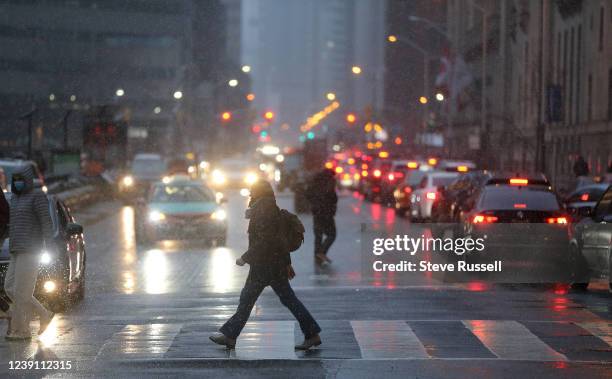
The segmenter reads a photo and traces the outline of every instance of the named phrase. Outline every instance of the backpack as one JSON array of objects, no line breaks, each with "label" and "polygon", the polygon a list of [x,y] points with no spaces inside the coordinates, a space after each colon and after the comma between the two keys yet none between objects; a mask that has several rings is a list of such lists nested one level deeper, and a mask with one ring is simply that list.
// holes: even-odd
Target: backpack
[{"label": "backpack", "polygon": [[280,222],[278,234],[279,238],[283,245],[284,249],[288,252],[297,251],[304,241],[304,237],[305,229],[298,216],[284,209],[280,209]]}]

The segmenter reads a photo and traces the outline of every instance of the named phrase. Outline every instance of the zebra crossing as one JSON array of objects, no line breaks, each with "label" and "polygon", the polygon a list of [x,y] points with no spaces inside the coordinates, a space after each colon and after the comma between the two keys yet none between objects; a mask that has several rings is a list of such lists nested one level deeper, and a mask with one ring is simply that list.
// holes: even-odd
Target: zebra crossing
[{"label": "zebra crossing", "polygon": [[[215,322],[197,323],[111,324],[73,324],[64,328],[59,320],[59,325],[41,337],[38,348],[30,351],[39,352],[46,350],[57,358],[103,362],[112,361],[182,359],[288,360],[299,359],[331,360],[344,359],[375,360],[472,359],[551,362],[568,361],[593,362],[612,362],[612,322],[606,320],[582,322],[494,320],[321,320],[323,344],[319,348],[306,352],[295,351],[293,345],[302,338],[299,328],[295,321],[249,321],[238,340],[235,350],[226,350],[208,341],[208,335],[217,330],[220,324]],[[16,359],[14,345],[1,342],[0,356]]]}]

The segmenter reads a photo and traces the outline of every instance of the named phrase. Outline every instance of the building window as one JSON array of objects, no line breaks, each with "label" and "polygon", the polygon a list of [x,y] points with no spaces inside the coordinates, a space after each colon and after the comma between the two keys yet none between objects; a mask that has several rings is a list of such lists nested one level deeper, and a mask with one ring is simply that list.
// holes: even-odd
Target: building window
[{"label": "building window", "polygon": [[599,51],[603,51],[604,33],[604,10],[603,6],[601,7],[600,8],[600,14],[599,33]]},{"label": "building window", "polygon": [[609,69],[608,78],[608,119],[612,121],[612,68]]},{"label": "building window", "polygon": [[592,120],[592,76],[593,75],[589,74],[588,78],[588,82],[587,107],[587,120],[590,121]]}]

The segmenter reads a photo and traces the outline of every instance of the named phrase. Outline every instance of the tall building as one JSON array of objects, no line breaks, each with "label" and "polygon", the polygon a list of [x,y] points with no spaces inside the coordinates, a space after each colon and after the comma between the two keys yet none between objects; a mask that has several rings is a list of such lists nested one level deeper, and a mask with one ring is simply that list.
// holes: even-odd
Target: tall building
[{"label": "tall building", "polygon": [[155,141],[162,145],[167,129],[176,121],[172,111],[176,104],[173,94],[183,86],[186,68],[191,60],[190,1],[182,0],[118,1],[36,1],[5,1],[0,6],[0,36],[0,127],[3,150],[23,150],[27,137],[23,121],[18,120],[20,115],[34,108],[34,149],[47,149],[61,147],[62,136],[57,124],[69,109],[73,113],[69,115],[70,147],[79,147],[81,117],[89,107],[106,104],[119,106],[125,110],[122,115],[133,129],[130,135],[136,139],[157,136]]},{"label": "tall building", "polygon": [[[275,132],[287,143],[294,144],[298,142],[299,127],[311,115],[320,110],[329,102],[326,98],[327,92],[333,92],[342,105],[341,110],[362,108],[373,101],[372,95],[382,101],[382,46],[384,42],[384,2],[373,0],[346,1],[342,0],[319,1],[315,0],[298,0],[276,1],[255,0],[243,2],[243,62],[252,66],[254,92],[258,109],[274,109],[278,115],[277,126],[286,123],[290,125],[289,130]],[[323,129],[337,128],[342,118],[338,112],[317,127]],[[355,77],[351,72],[352,65],[363,66],[363,76]]]}]

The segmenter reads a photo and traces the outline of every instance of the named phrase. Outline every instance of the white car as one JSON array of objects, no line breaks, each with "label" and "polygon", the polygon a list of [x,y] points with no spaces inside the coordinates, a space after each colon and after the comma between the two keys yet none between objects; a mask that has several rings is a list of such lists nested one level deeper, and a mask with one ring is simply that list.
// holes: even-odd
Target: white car
[{"label": "white car", "polygon": [[439,196],[439,188],[446,186],[453,182],[461,173],[455,172],[430,172],[425,175],[419,184],[414,190],[411,195],[410,219],[413,221],[424,221],[431,218],[432,206]]}]

